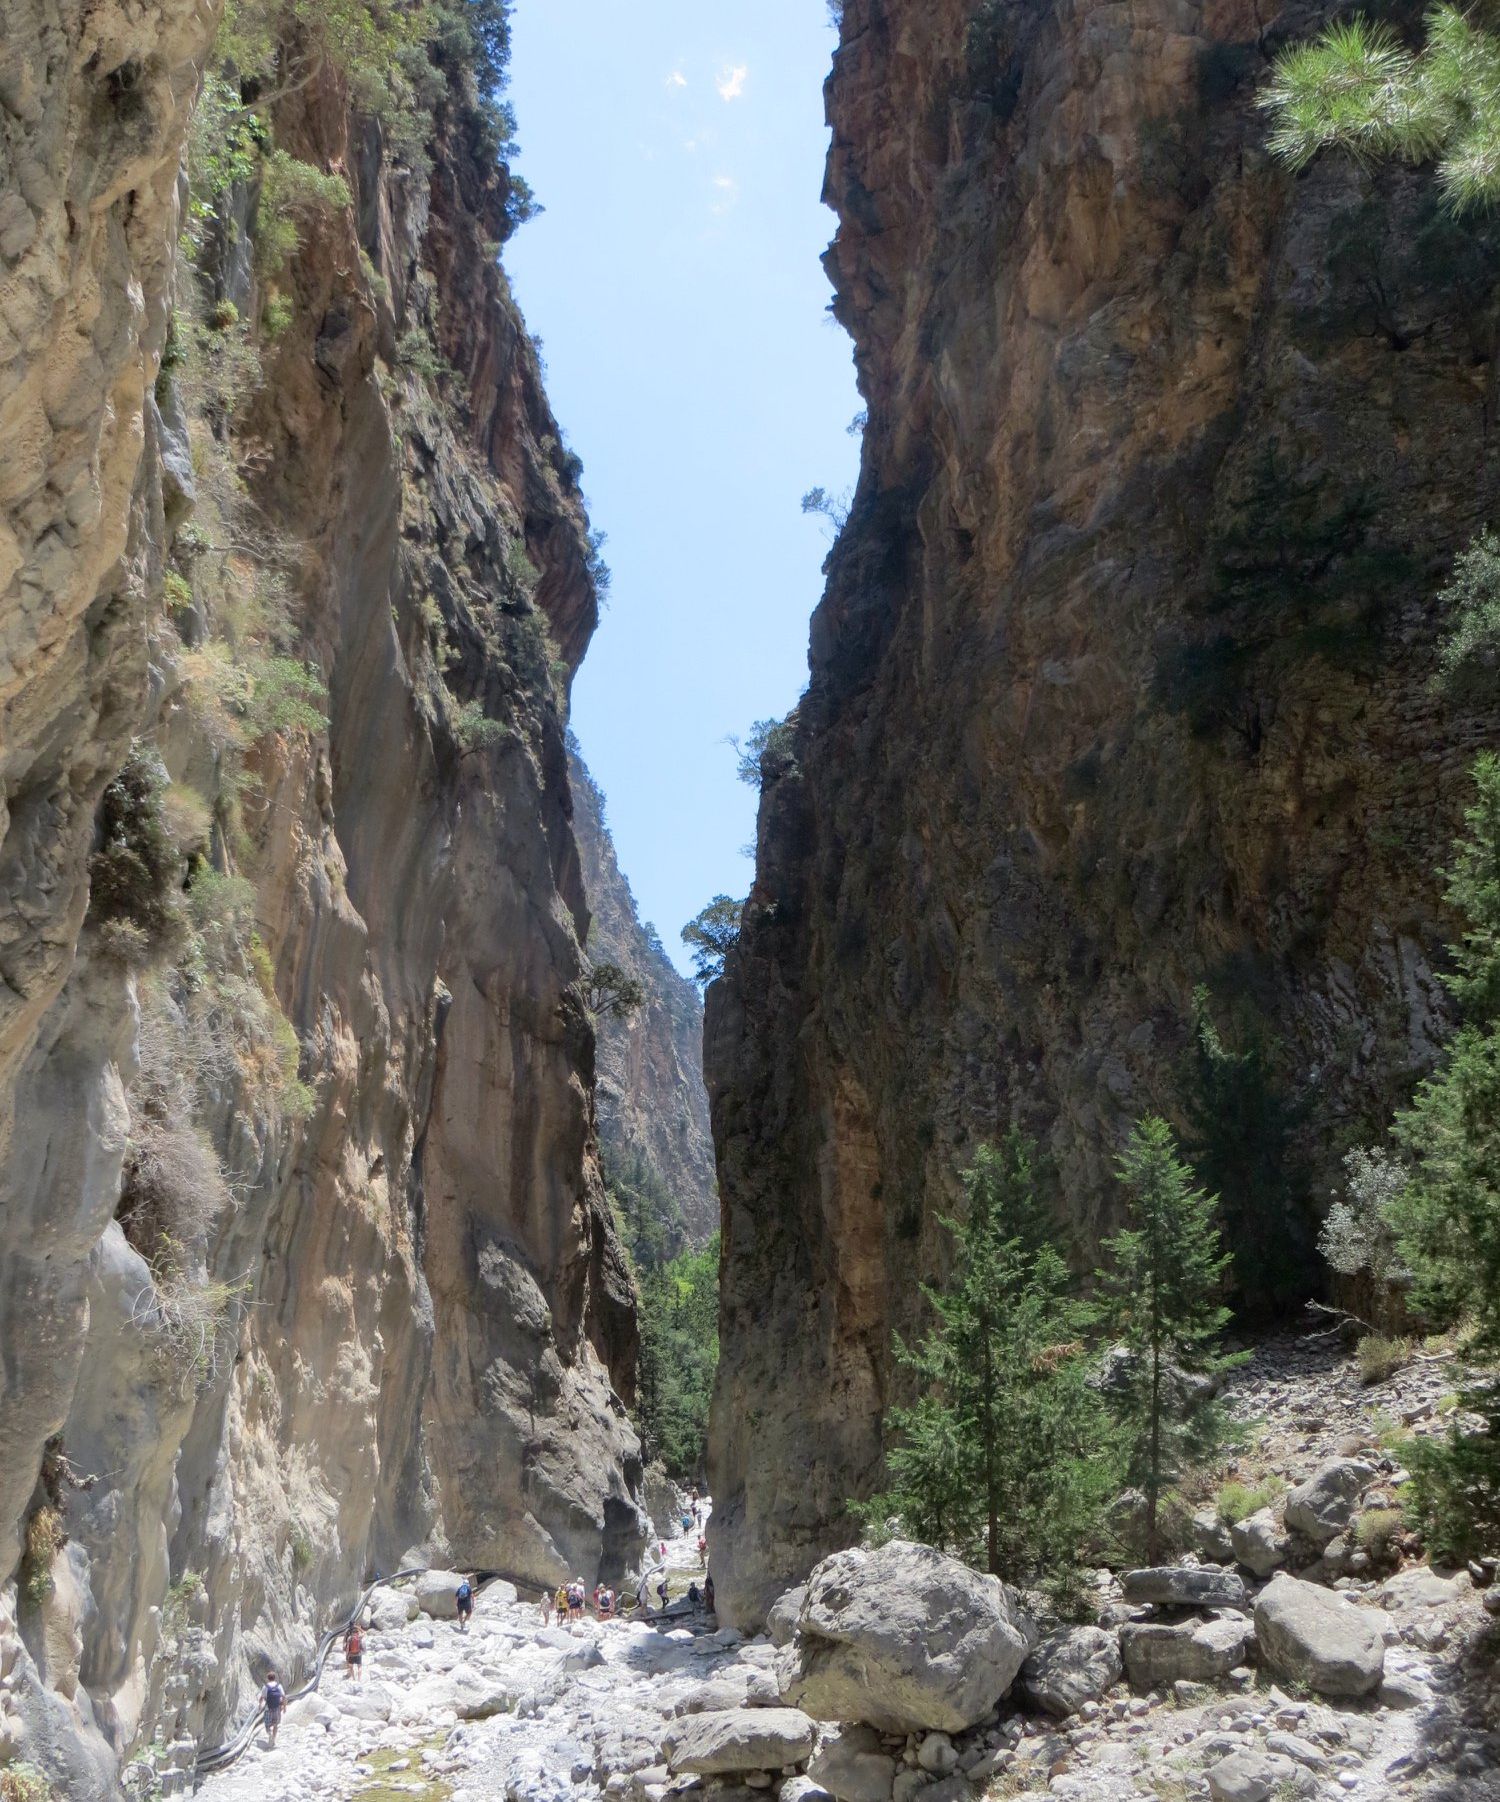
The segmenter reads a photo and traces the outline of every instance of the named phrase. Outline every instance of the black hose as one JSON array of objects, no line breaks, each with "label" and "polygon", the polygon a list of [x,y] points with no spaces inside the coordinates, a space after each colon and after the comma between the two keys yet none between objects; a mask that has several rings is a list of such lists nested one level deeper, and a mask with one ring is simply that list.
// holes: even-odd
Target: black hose
[{"label": "black hose", "polygon": [[[377,1578],[363,1591],[347,1619],[324,1634],[318,1643],[312,1675],[308,1681],[286,1697],[286,1706],[318,1690],[327,1658],[333,1647],[359,1618],[376,1590],[426,1574],[433,1567],[419,1566],[404,1569],[390,1576]],[[237,1761],[248,1747],[265,1714],[264,1701],[229,1739],[219,1746],[199,1753],[195,1761],[195,1774],[200,1777],[225,1768]],[[469,1573],[476,1588],[495,1581],[506,1581],[517,1587],[524,1587],[544,1594],[551,1586],[497,1571]]]}]

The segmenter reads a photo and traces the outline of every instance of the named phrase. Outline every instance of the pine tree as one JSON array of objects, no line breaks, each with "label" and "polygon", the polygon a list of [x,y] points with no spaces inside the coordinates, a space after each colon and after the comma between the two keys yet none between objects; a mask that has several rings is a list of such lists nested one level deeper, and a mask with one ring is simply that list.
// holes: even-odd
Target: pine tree
[{"label": "pine tree", "polygon": [[1108,1320],[1128,1354],[1114,1400],[1126,1436],[1129,1476],[1146,1494],[1147,1559],[1154,1564],[1161,1556],[1160,1506],[1165,1490],[1186,1463],[1207,1455],[1222,1433],[1222,1416],[1207,1379],[1242,1360],[1217,1352],[1216,1343],[1231,1314],[1218,1300],[1231,1259],[1221,1246],[1216,1199],[1194,1185],[1193,1172],[1178,1156],[1174,1135],[1166,1120],[1150,1116],[1137,1123],[1119,1165],[1119,1176],[1128,1193],[1130,1224],[1105,1244],[1111,1266],[1098,1275]]},{"label": "pine tree", "polygon": [[888,1458],[892,1489],[861,1510],[869,1518],[899,1517],[903,1529],[1013,1578],[1040,1578],[1065,1591],[1117,1481],[1111,1426],[1100,1398],[1089,1386],[1085,1336],[1094,1312],[1078,1299],[1067,1265],[1047,1237],[1048,1217],[1034,1177],[1031,1147],[1013,1132],[1001,1149],[982,1148],[964,1178],[965,1218],[943,1222],[954,1238],[953,1277],[945,1288],[923,1288],[938,1322],[916,1350],[897,1343],[897,1359],[916,1376],[923,1394],[913,1407],[892,1409],[889,1424],[900,1439]]},{"label": "pine tree", "polygon": [[1427,42],[1420,51],[1408,50],[1388,24],[1356,18],[1331,23],[1317,39],[1282,52],[1260,103],[1274,117],[1271,150],[1296,170],[1305,166],[1324,148],[1340,149],[1362,163],[1395,158],[1414,165],[1435,160],[1444,201],[1454,213],[1487,209],[1500,197],[1500,40],[1480,18],[1451,4],[1439,4],[1426,17]]},{"label": "pine tree", "polygon": [[[1389,1211],[1402,1257],[1414,1275],[1417,1301],[1439,1319],[1469,1319],[1477,1351],[1493,1356],[1500,1351],[1500,757],[1486,753],[1474,765],[1476,792],[1447,882],[1447,899],[1467,922],[1446,981],[1466,1017],[1439,1070],[1419,1087],[1410,1109],[1396,1118],[1395,1135],[1411,1163],[1411,1180]],[[1493,1378],[1473,1384],[1463,1395],[1465,1409],[1485,1421],[1481,1430],[1454,1430],[1445,1442],[1415,1448],[1412,1506],[1439,1555],[1465,1557],[1500,1548],[1500,1387]]]}]

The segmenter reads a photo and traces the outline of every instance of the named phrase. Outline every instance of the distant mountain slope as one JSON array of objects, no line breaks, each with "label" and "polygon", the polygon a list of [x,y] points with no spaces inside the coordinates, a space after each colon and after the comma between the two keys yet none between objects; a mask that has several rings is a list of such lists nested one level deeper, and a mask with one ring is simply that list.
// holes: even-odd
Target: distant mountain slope
[{"label": "distant mountain slope", "polygon": [[702,1075],[702,1005],[695,986],[675,971],[654,928],[643,924],[605,822],[605,800],[570,739],[569,756],[575,807],[574,825],[592,920],[586,949],[595,964],[614,962],[638,979],[647,991],[644,1003],[627,1017],[605,1017],[598,1022],[596,1099],[600,1142],[607,1178],[619,1201],[624,1190],[657,1219],[664,1254],[705,1243],[718,1225],[718,1197],[706,1091]]}]

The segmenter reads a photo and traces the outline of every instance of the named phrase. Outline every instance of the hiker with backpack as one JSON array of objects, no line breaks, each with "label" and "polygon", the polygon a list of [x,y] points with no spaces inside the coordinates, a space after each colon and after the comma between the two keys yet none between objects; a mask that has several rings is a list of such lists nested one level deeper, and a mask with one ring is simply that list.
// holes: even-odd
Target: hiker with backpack
[{"label": "hiker with backpack", "polygon": [[362,1685],[363,1641],[363,1630],[357,1621],[346,1630],[344,1641],[346,1676],[358,1687]]},{"label": "hiker with backpack", "polygon": [[567,1586],[567,1606],[569,1623],[582,1622],[584,1617],[586,1593],[582,1582],[574,1581]]},{"label": "hiker with backpack", "polygon": [[285,1691],[278,1678],[275,1668],[269,1670],[263,1693],[264,1715],[270,1746],[274,1748],[286,1701]]},{"label": "hiker with backpack", "polygon": [[456,1592],[457,1623],[460,1632],[466,1632],[474,1611],[474,1593],[471,1582],[467,1577],[463,1577]]}]

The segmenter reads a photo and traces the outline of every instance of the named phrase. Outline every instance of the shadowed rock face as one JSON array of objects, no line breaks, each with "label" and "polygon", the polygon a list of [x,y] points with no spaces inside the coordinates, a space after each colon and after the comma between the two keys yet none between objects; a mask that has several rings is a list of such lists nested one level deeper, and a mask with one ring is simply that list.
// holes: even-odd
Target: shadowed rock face
[{"label": "shadowed rock face", "polygon": [[593,963],[613,962],[635,977],[646,991],[641,1005],[627,1015],[602,1017],[598,1023],[596,1098],[601,1148],[612,1168],[652,1175],[682,1214],[672,1236],[672,1250],[706,1242],[718,1224],[718,1201],[707,1096],[702,1077],[702,1005],[696,986],[677,972],[662,947],[641,922],[627,877],[621,871],[604,816],[604,798],[575,752],[570,754],[570,772],[575,801],[575,826],[590,914],[588,949]]},{"label": "shadowed rock face", "polygon": [[[252,322],[263,304],[243,253],[174,269],[179,157],[214,9],[194,4],[62,7],[24,3],[0,38],[0,319],[0,422],[28,456],[0,458],[0,579],[5,605],[5,1002],[0,1029],[0,1527],[13,1580],[23,1522],[55,1501],[70,1540],[41,1594],[14,1579],[0,1594],[0,1755],[32,1758],[79,1802],[109,1795],[119,1758],[153,1737],[213,1736],[246,1705],[265,1658],[292,1672],[367,1574],[410,1555],[541,1576],[618,1571],[641,1544],[639,1449],[622,1401],[634,1383],[634,1296],[605,1204],[593,1126],[593,1033],[578,986],[586,915],[564,742],[565,691],[597,620],[583,507],[494,246],[505,237],[506,176],[482,153],[457,89],[437,111],[430,182],[396,165],[329,75],[283,102],[277,141],[348,179],[354,206],[320,219],[278,283],[290,316],[260,343],[261,382],[238,401],[221,434],[256,531],[289,546],[290,642],[326,682],[326,728],[269,732],[251,747],[233,833],[216,826],[206,854],[253,889],[257,973],[292,1029],[311,1108],[299,1118],[244,1067],[229,1068],[197,1119],[233,1184],[206,1234],[204,1279],[225,1286],[224,1326],[189,1373],[167,1370],[148,1266],[115,1217],[135,1112],[136,1034],[154,976],[129,976],[85,915],[93,807],[135,733],[153,742],[175,786],[216,779],[191,668],[195,626],[166,623],[162,566],[191,509],[194,474],[175,377],[156,380],[172,288],[200,280]],[[412,374],[396,347],[417,323],[450,373]],[[74,1468],[101,1480],[74,1492],[44,1443],[57,1433]],[[476,733],[454,723],[467,701],[488,723]]]},{"label": "shadowed rock face", "polygon": [[1429,173],[1321,163],[1296,182],[1270,164],[1253,96],[1277,45],[1317,24],[1317,7],[1293,6],[1272,27],[1235,0],[1203,13],[849,0],[828,99],[834,134],[826,187],[841,224],[827,262],[870,410],[860,485],[811,631],[811,686],[761,808],[756,876],[738,948],[707,1002],[706,1055],[724,1206],[725,1284],[713,1438],[714,1568],[722,1607],[745,1623],[846,1533],[841,1505],[878,1481],[891,1333],[918,1325],[917,1275],[936,1268],[959,1169],[977,1143],[1018,1121],[1055,1163],[1059,1211],[1088,1254],[1111,1223],[1111,1167],[1131,1119],[1153,1107],[1190,1126],[1183,1069],[1191,991],[1202,982],[1231,1042],[1263,1044],[1286,1131],[1278,1219],[1251,1192],[1225,1200],[1245,1290],[1296,1294],[1311,1230],[1301,1199],[1328,1192],[1343,1145],[1377,1131],[1414,1071],[1431,1063],[1445,1018],[1434,966],[1448,932],[1434,877],[1494,712],[1431,695],[1436,587],[1497,496],[1485,438],[1494,395],[1497,241],[1492,228],[1443,221]]}]

